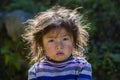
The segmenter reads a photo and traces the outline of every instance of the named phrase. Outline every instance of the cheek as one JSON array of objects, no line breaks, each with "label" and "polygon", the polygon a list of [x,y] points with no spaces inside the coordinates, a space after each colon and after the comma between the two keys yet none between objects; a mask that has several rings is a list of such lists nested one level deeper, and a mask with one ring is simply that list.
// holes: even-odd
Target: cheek
[{"label": "cheek", "polygon": [[44,48],[47,53],[53,51],[54,51],[54,46],[52,45],[46,45],[48,46],[44,46],[46,47]]},{"label": "cheek", "polygon": [[74,44],[67,44],[66,47],[68,50],[72,50],[74,46],[72,45]]},{"label": "cheek", "polygon": [[69,50],[72,51],[73,50],[73,46],[69,45],[71,46],[68,46]]}]

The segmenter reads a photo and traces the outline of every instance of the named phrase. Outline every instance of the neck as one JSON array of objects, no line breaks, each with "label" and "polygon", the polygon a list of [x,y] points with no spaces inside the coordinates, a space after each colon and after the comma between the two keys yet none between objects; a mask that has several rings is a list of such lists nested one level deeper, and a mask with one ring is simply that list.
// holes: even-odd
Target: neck
[{"label": "neck", "polygon": [[68,61],[72,56],[72,55],[68,57],[70,58],[66,58],[68,59],[62,61],[58,61],[54,60],[47,56],[46,57],[47,60],[55,63],[60,63]]}]

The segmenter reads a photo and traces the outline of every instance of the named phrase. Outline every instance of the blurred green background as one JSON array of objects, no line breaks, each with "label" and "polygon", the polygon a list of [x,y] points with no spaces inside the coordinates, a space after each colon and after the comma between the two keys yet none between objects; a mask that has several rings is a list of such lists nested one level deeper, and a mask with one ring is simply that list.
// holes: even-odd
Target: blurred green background
[{"label": "blurred green background", "polygon": [[[90,37],[88,48],[88,52],[87,57],[88,61],[92,64],[93,72],[93,80],[120,80],[120,0],[0,0],[0,12],[10,12],[18,9],[21,10],[28,12],[32,14],[36,14],[37,12],[44,11],[50,8],[55,5],[65,6],[66,7],[72,9],[74,9],[81,6],[83,7],[80,11],[80,13],[84,14],[84,18],[87,20],[83,23],[86,24],[86,22],[89,27],[90,27],[89,31]],[[1,28],[0,26],[0,80],[27,80],[27,72],[29,68],[29,59],[25,56],[27,56],[29,52],[30,51],[26,49],[26,46],[22,40],[22,39],[15,41],[13,41],[8,35],[5,26],[4,22],[1,26],[4,26]]]}]

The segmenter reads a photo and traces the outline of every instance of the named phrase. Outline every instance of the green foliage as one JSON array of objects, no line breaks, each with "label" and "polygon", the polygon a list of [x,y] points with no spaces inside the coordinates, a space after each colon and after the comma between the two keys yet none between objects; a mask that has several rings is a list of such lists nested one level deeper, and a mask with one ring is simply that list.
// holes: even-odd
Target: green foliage
[{"label": "green foliage", "polygon": [[24,10],[30,12],[35,12],[36,11],[36,7],[37,7],[34,1],[32,0],[12,0],[12,2],[8,5],[4,7],[5,9],[5,10],[9,11],[13,10],[18,9]]},{"label": "green foliage", "polygon": [[[1,48],[0,51],[1,49],[0,57],[1,55],[0,60],[1,60],[0,63],[2,63],[0,71],[1,74],[2,72],[1,79],[4,80],[20,80],[18,79],[24,80],[26,78],[27,80],[26,75],[27,77],[27,72],[26,70],[28,66],[26,65],[29,64],[25,62],[27,62],[25,56],[26,58],[26,55],[25,50],[21,47],[23,47],[23,43],[20,42],[22,41],[14,42],[9,39],[10,40],[3,39],[3,43]],[[20,77],[21,75],[21,79]]]},{"label": "green foliage", "polygon": [[[11,11],[16,9],[20,9],[34,13],[38,13],[37,12],[46,10],[51,7],[55,5],[65,6],[66,7],[72,9],[82,6],[83,8],[79,10],[81,12],[80,13],[84,14],[84,19],[86,19],[88,20],[84,23],[88,22],[87,25],[91,28],[88,30],[90,34],[89,48],[88,50],[89,52],[87,56],[88,60],[92,65],[93,69],[93,80],[119,80],[120,76],[120,51],[120,37],[119,39],[120,32],[119,34],[120,28],[120,15],[119,17],[120,9],[120,1],[108,0],[13,0],[7,1],[9,0],[5,0],[3,1],[2,1],[1,5],[0,9],[7,11]],[[1,30],[0,35],[1,35],[0,39],[1,45],[0,62],[1,66],[0,71],[2,73],[0,77],[0,80],[25,80],[27,79],[28,61],[26,61],[26,56],[28,52],[23,49],[24,46],[22,41],[15,42],[11,41],[12,40],[8,38],[8,35],[3,34],[5,30]],[[4,7],[2,4],[6,4]]]},{"label": "green foliage", "polygon": [[[103,80],[106,79],[106,80],[111,78],[111,80],[117,79],[118,80],[120,75],[120,74],[116,74],[119,73],[120,69],[119,66],[120,60],[120,56],[119,51],[120,53],[119,49],[116,49],[120,47],[120,43],[113,43],[115,42],[108,43],[110,42],[98,43],[92,42],[90,43],[89,52],[91,52],[87,55],[89,55],[90,62],[92,63],[93,71],[94,78],[96,78],[96,80]],[[106,77],[106,76],[110,76],[111,77]],[[97,71],[97,75],[96,73]],[[93,45],[95,46],[92,46]],[[111,76],[112,75],[114,76]],[[99,76],[99,79],[98,78]]]},{"label": "green foliage", "polygon": [[13,46],[13,44],[8,41],[5,41],[4,45],[5,46],[1,48],[1,53],[4,57],[5,65],[9,66],[13,66],[18,70],[20,70],[21,65],[22,61],[22,59],[19,53],[17,52],[12,53],[14,52],[12,51],[10,51]]}]

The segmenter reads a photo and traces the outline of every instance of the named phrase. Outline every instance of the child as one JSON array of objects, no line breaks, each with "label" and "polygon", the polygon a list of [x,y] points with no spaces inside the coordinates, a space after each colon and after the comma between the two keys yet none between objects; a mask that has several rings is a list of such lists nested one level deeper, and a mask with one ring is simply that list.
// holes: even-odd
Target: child
[{"label": "child", "polygon": [[31,48],[32,57],[32,61],[36,60],[36,63],[29,69],[28,76],[28,80],[92,80],[92,76],[91,65],[83,58],[82,53],[80,46],[87,46],[88,36],[88,34],[86,30],[86,27],[81,25],[80,20],[81,20],[81,16],[78,14],[76,10],[70,10],[63,7],[55,7],[39,14],[35,17],[35,19],[28,20],[29,28],[28,26],[27,33],[22,37],[27,40]]}]

